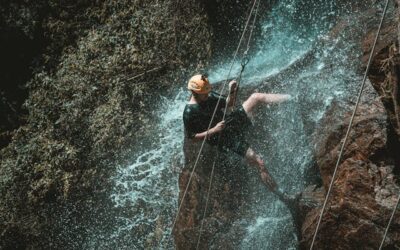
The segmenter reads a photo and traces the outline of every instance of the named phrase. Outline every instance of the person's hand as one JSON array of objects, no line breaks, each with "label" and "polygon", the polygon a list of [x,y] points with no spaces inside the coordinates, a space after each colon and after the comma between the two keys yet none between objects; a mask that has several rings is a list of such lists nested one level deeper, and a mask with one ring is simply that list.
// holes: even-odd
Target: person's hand
[{"label": "person's hand", "polygon": [[217,123],[215,127],[213,128],[213,132],[216,133],[220,132],[224,129],[225,125],[225,121],[220,121],[222,122]]},{"label": "person's hand", "polygon": [[230,94],[234,93],[237,89],[237,84],[236,80],[233,80],[229,82],[229,88],[230,92],[229,92]]}]

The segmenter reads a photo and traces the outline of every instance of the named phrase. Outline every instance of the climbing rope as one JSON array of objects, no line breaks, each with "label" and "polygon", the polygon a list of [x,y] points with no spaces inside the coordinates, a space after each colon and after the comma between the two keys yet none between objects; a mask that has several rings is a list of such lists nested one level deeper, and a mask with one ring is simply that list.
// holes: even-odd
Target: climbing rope
[{"label": "climbing rope", "polygon": [[[239,75],[236,88],[236,92],[233,101],[233,108],[235,105],[236,99],[243,71],[244,71],[245,67],[248,63],[249,62],[248,53],[250,47],[250,43],[254,28],[258,10],[260,2],[259,0],[255,0],[253,6],[253,7],[249,15],[248,20],[249,21],[252,15],[255,3],[258,2],[257,5],[254,16],[253,23],[248,40],[246,50],[242,59],[241,66],[241,70]],[[199,249],[200,241],[203,230],[205,216],[206,216],[209,200],[210,195],[211,191],[214,172],[216,163],[219,158],[219,150],[217,150],[217,153],[215,158],[214,159],[210,176],[210,180],[207,194],[205,207],[204,210],[200,229],[196,247],[196,250]],[[224,109],[223,116],[222,120],[225,120],[225,117],[227,112],[228,106],[228,102],[226,102]],[[217,147],[221,146],[220,145],[220,142],[223,131],[219,134],[218,139],[218,140]],[[229,76],[228,74],[227,80],[225,84],[228,82]],[[243,34],[243,36],[245,32],[244,30]],[[220,95],[219,99],[219,101],[221,97]],[[218,108],[218,102],[217,104],[216,108],[217,106]]]},{"label": "climbing rope", "polygon": [[[202,233],[204,224],[204,220],[207,212],[209,199],[211,191],[213,178],[216,162],[218,161],[219,157],[219,150],[217,150],[217,153],[214,159],[211,172],[210,175],[210,180],[207,195],[205,206],[202,218],[201,226],[199,232],[198,240],[197,241],[196,250],[199,249],[199,246]],[[222,120],[224,120],[226,111],[227,111],[227,106],[228,102],[226,102],[223,118]],[[217,148],[218,146],[219,148],[220,144],[221,133],[218,138]],[[237,101],[236,100],[237,93],[235,93],[234,101],[233,102]],[[240,74],[241,75],[244,69],[243,65]],[[224,131],[220,132],[223,133],[223,132]]]},{"label": "climbing rope", "polygon": [[385,230],[385,232],[380,245],[379,250],[381,250],[383,246],[385,240],[390,226],[392,222],[393,218],[398,206],[400,199],[400,194],[399,194],[398,198],[393,210],[389,221]]},{"label": "climbing rope", "polygon": [[[174,220],[171,230],[171,236],[175,226],[182,207],[183,202],[185,198],[192,179],[195,170],[198,164],[202,150],[203,150],[206,140],[208,137],[208,133],[210,129],[216,114],[219,104],[221,100],[222,96],[220,95],[218,99],[217,103],[212,115],[209,125],[207,129],[207,134],[204,138],[203,140],[197,156],[192,170],[187,184],[180,203],[178,209],[177,213]],[[251,17],[255,7],[256,3],[259,0],[254,0],[251,10],[245,25],[244,29],[240,38],[239,43],[234,54],[234,56],[227,75],[226,80],[223,85],[221,91],[221,93],[223,93],[229,78],[239,50],[241,46],[243,41],[244,35],[246,33],[250,20]],[[224,116],[225,118],[225,113],[226,111],[225,109]]]},{"label": "climbing rope", "polygon": [[[213,178],[215,167],[216,162],[219,158],[219,150],[217,150],[217,154],[213,163],[212,170],[211,169],[210,180],[207,195],[205,207],[202,218],[202,220],[200,228],[197,242],[196,246],[196,250],[199,249],[201,236],[202,234],[204,223],[204,221],[206,214],[208,206],[209,198],[211,191]],[[219,140],[218,142],[218,147],[219,145]]]},{"label": "climbing rope", "polygon": [[[245,68],[249,61],[249,57],[248,55],[250,48],[250,44],[255,26],[260,2],[258,2],[257,5],[254,16],[251,30],[249,35],[245,52],[244,51],[241,63],[241,70],[237,79],[237,85],[236,90],[233,101],[233,106],[234,108],[236,103],[237,97],[237,95],[239,91],[239,86],[241,82],[242,74],[243,73]],[[226,110],[225,108],[225,112],[226,114]]]},{"label": "climbing rope", "polygon": [[364,76],[358,96],[356,104],[345,136],[339,155],[329,187],[319,218],[315,232],[313,238],[310,248],[310,250],[312,250],[314,245],[315,241],[325,208],[331,192],[332,188],[336,175],[339,164],[341,160],[345,145],[347,141],[353,122],[362,94],[370,67],[377,42],[387,10],[389,0],[387,0],[384,9],[383,13],[375,39],[369,58]]},{"label": "climbing rope", "polygon": [[[241,82],[242,74],[246,66],[249,61],[249,59],[245,59],[247,60],[242,60],[241,66],[241,70],[237,79],[237,84],[235,94],[232,98],[233,98],[233,106],[232,104],[233,109],[235,108],[236,104],[237,97],[239,89],[239,86]],[[245,55],[244,59],[246,57]]]}]

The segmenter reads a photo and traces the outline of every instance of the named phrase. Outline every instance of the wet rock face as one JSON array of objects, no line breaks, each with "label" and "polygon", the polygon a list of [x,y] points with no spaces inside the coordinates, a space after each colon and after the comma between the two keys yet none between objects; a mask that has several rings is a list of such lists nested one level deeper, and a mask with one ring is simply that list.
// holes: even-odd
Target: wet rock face
[{"label": "wet rock face", "polygon": [[[399,113],[398,104],[400,100],[397,90],[399,86],[399,60],[397,32],[398,21],[391,14],[384,23],[372,62],[363,96],[344,150],[342,159],[338,167],[337,174],[319,229],[314,247],[318,249],[378,249],[400,190],[397,179],[400,167],[398,150],[399,146],[399,125],[398,121]],[[314,136],[316,162],[319,167],[323,184],[321,188],[310,187],[304,192],[300,205],[301,211],[306,212],[305,218],[299,218],[302,236],[300,247],[304,249],[308,249],[313,238],[323,203],[346,132],[354,105],[334,103],[329,109]],[[388,250],[400,247],[400,234],[398,230],[400,221],[400,213],[396,212],[390,229],[384,245]],[[369,25],[363,44],[364,54],[362,60],[365,67],[376,33],[376,27]]]},{"label": "wet rock face", "polygon": [[[223,154],[220,154],[215,166],[210,195],[208,202],[208,208],[204,218],[203,217],[206,205],[211,173],[215,158],[217,155],[216,149],[206,144],[192,177],[190,185],[188,183],[200,148],[201,142],[194,142],[185,138],[185,166],[179,177],[179,187],[180,191],[179,202],[182,204],[173,233],[176,247],[178,249],[195,249],[199,240],[201,225],[203,224],[199,245],[199,249],[208,249],[213,246],[234,246],[240,238],[240,228],[236,228],[234,233],[238,236],[234,239],[229,239],[233,235],[230,229],[231,223],[237,219],[240,208],[246,201],[245,194],[248,187],[246,182],[248,169],[240,161],[233,164],[226,159]],[[183,199],[183,196],[188,185],[188,191]]]},{"label": "wet rock face", "polygon": [[[395,161],[387,150],[387,116],[383,105],[368,82],[364,97],[360,105],[347,142],[328,203],[325,210],[314,247],[318,249],[374,249],[378,248],[391,212],[395,203],[399,189],[393,174],[394,165]],[[325,193],[328,188],[349,121],[352,112],[346,112],[344,122],[336,115],[344,110],[348,110],[352,107],[334,104],[326,115],[319,130],[315,133],[316,160],[320,169],[324,189],[306,191],[307,197],[302,199],[301,205],[308,209],[301,230],[302,235],[301,248],[308,249],[312,240],[320,213]],[[389,234],[386,246],[398,246],[400,242],[400,235],[394,230]],[[393,222],[392,228],[398,227],[400,222],[399,213]]]},{"label": "wet rock face", "polygon": [[[388,116],[388,131],[389,135],[388,140],[388,150],[390,150],[396,162],[396,166],[400,166],[400,156],[396,151],[400,146],[400,72],[400,64],[398,21],[388,20],[384,25],[382,29],[380,39],[377,44],[375,54],[371,66],[369,77],[374,88],[380,96]],[[367,35],[363,43],[364,53],[363,61],[365,65],[370,52],[373,42],[375,34],[371,31]],[[398,167],[395,172],[400,174],[400,167]]]}]

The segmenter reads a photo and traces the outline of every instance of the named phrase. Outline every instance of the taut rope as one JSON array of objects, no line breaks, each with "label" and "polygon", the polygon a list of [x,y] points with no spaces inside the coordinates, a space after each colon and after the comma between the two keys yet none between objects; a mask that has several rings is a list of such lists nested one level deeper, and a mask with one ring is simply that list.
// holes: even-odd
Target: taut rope
[{"label": "taut rope", "polygon": [[356,112],[360,101],[365,84],[368,72],[369,72],[370,67],[377,42],[387,10],[389,0],[387,0],[379,26],[375,39],[369,58],[363,80],[360,89],[356,104],[349,124],[339,155],[329,187],[328,191],[326,195],[322,210],[321,211],[316,229],[313,238],[310,248],[310,250],[313,249],[313,248],[318,231],[322,218],[324,212],[331,192],[332,188],[337,172],[338,167],[341,160],[344,149],[351,129]]},{"label": "taut rope", "polygon": [[[242,75],[243,72],[249,60],[247,55],[250,47],[250,42],[255,25],[255,23],[260,2],[257,0],[255,0],[252,8],[249,15],[247,23],[250,19],[252,15],[253,10],[256,3],[258,1],[254,16],[253,23],[248,40],[246,51],[244,52],[244,56],[241,63],[242,68],[241,69],[238,79],[238,83],[236,91],[233,102],[233,107],[234,107],[238,90],[239,85]],[[203,214],[200,230],[196,247],[196,250],[199,248],[201,236],[203,231],[204,222],[204,218],[205,218],[208,206],[209,199],[211,191],[214,172],[216,163],[219,157],[219,150],[217,150],[217,154],[214,160],[211,173],[210,175],[210,179],[208,191],[207,195],[205,208]],[[226,102],[224,110],[224,112],[222,120],[225,120],[225,118],[228,106],[228,102]],[[223,131],[219,134],[217,147],[219,147],[221,138]],[[244,34],[246,30],[244,30],[243,34]],[[219,101],[221,97],[220,95],[219,99]],[[229,79],[229,76],[226,78]],[[217,102],[217,106],[218,108],[218,104]],[[227,80],[225,83],[226,84]]]},{"label": "taut rope", "polygon": [[[171,236],[176,224],[178,216],[179,216],[182,205],[187,193],[190,184],[195,170],[198,164],[202,150],[203,150],[206,140],[208,136],[208,131],[210,130],[213,120],[214,120],[217,109],[221,100],[221,96],[220,95],[218,100],[208,127],[207,130],[207,135],[203,140],[198,154],[192,170],[187,184],[180,203],[178,209],[177,214],[175,217],[171,230]],[[226,80],[223,85],[221,91],[221,93],[223,93],[229,78],[239,50],[241,46],[244,36],[245,33],[248,27],[250,20],[251,17],[255,7],[256,3],[259,0],[254,0],[250,13],[247,20],[236,50],[230,67],[227,75]],[[225,117],[226,108],[225,106],[224,119]]]},{"label": "taut rope", "polygon": [[400,199],[400,194],[399,194],[396,204],[397,205],[395,205],[393,210],[389,221],[385,230],[385,232],[380,245],[379,250],[381,250],[383,246],[385,240],[390,226],[392,222],[393,218],[398,206]]}]

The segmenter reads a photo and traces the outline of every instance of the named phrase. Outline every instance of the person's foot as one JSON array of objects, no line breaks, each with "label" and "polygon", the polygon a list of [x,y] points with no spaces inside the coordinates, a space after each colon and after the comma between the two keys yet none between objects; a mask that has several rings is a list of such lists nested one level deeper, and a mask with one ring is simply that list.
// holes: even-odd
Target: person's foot
[{"label": "person's foot", "polygon": [[260,174],[262,182],[266,185],[269,190],[273,192],[273,190],[275,190],[277,186],[275,182],[267,172],[267,171],[264,170],[263,172],[262,170]]},{"label": "person's foot", "polygon": [[301,196],[301,193],[292,194],[290,195],[285,192],[281,191],[282,190],[277,190],[275,193],[282,202],[291,210],[292,210],[297,207],[298,204]]}]

